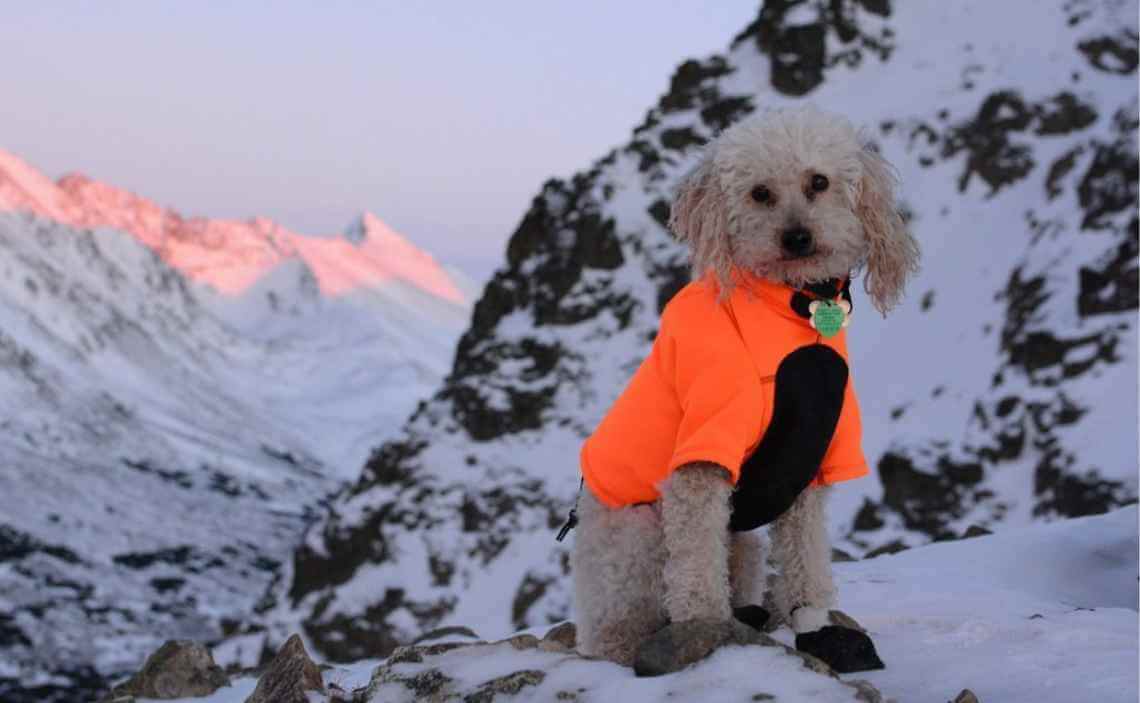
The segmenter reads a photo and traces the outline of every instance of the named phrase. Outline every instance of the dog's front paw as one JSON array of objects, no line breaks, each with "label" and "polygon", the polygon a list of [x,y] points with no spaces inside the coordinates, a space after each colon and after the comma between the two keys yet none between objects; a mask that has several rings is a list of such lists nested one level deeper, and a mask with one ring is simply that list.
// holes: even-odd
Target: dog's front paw
[{"label": "dog's front paw", "polygon": [[827,625],[817,630],[797,634],[795,641],[796,649],[814,656],[822,660],[838,673],[849,673],[886,668],[875,650],[873,642],[865,632],[841,625]]},{"label": "dog's front paw", "polygon": [[706,657],[719,647],[726,644],[748,644],[761,642],[765,636],[735,620],[724,621],[705,619],[693,619],[669,624],[655,633],[639,647],[633,666],[636,676],[656,676],[678,671]]}]

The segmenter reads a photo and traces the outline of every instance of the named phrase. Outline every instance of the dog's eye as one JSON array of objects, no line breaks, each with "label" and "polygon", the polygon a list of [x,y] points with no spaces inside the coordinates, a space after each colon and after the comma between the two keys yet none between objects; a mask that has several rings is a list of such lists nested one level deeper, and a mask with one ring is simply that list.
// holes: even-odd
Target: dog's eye
[{"label": "dog's eye", "polygon": [[769,202],[771,195],[769,189],[765,186],[759,185],[752,188],[750,195],[753,200],[759,203],[765,203]]},{"label": "dog's eye", "polygon": [[823,192],[829,187],[829,181],[827,177],[821,174],[816,174],[812,176],[811,185],[812,189],[816,192]]}]

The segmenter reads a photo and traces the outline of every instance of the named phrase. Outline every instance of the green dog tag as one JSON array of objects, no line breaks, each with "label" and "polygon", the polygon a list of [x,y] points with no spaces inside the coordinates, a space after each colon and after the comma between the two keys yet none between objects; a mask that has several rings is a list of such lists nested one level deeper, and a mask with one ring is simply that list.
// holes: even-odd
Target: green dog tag
[{"label": "green dog tag", "polygon": [[810,323],[823,337],[829,338],[837,334],[844,325],[846,314],[843,308],[835,302],[828,300],[821,300],[812,302]]}]

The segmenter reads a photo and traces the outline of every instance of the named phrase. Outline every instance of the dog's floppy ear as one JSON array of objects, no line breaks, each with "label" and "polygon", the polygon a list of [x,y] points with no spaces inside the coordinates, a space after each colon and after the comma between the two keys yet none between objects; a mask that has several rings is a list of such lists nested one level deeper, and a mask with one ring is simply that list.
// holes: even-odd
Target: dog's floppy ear
[{"label": "dog's floppy ear", "polygon": [[715,177],[711,146],[696,166],[679,183],[669,219],[669,226],[677,238],[691,247],[693,262],[693,278],[698,279],[713,273],[724,292],[731,287],[731,255],[726,224],[727,203],[722,189]]},{"label": "dog's floppy ear", "polygon": [[862,168],[856,211],[868,243],[867,272],[864,285],[875,307],[884,315],[897,304],[909,276],[918,270],[919,248],[897,208],[894,193],[896,181],[892,168],[869,143],[860,150],[859,158]]}]

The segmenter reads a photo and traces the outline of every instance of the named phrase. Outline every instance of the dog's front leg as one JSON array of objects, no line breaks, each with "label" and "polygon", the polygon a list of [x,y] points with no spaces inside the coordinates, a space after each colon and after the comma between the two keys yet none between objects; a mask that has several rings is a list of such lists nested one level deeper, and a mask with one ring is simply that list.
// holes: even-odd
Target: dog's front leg
[{"label": "dog's front leg", "polygon": [[641,644],[634,662],[634,670],[640,676],[664,674],[679,670],[704,657],[733,636],[729,570],[729,542],[728,527],[732,487],[729,474],[723,467],[709,463],[697,463],[679,468],[660,485],[663,535],[666,556],[662,574],[664,587],[663,601],[670,623]]},{"label": "dog's front leg", "polygon": [[771,526],[772,551],[781,568],[781,577],[777,582],[773,595],[778,614],[798,632],[814,630],[826,624],[827,611],[834,605],[836,591],[831,570],[831,550],[825,511],[827,488],[809,488],[798,496],[789,508]]},{"label": "dog's front leg", "polygon": [[836,618],[830,608],[834,606],[836,593],[831,568],[831,551],[825,509],[828,488],[808,488],[799,495],[791,507],[775,521],[771,529],[773,553],[780,564],[781,576],[774,591],[775,604],[779,613],[796,633],[796,648],[819,657],[840,673],[884,668],[872,642],[865,632],[849,619]]},{"label": "dog's front leg", "polygon": [[728,620],[731,616],[729,565],[728,523],[732,488],[727,470],[715,464],[703,463],[684,466],[673,473],[661,486],[664,539],[667,555],[663,576],[665,588],[664,600],[665,608],[672,622],[700,619]]}]

